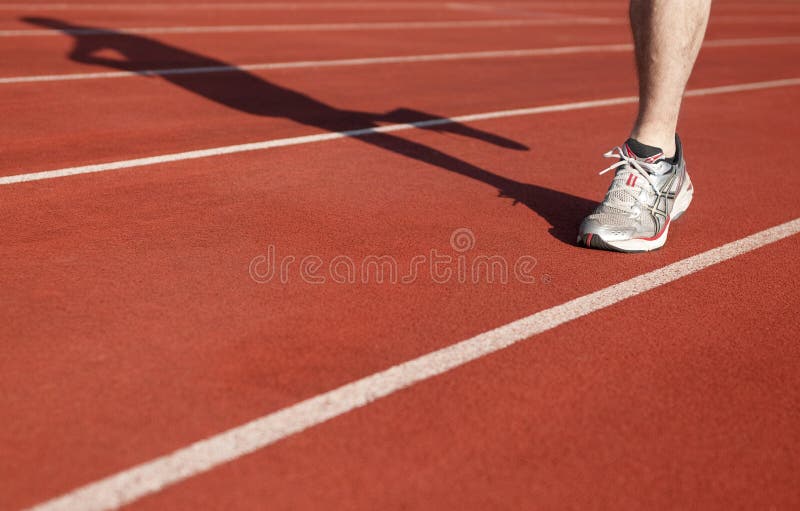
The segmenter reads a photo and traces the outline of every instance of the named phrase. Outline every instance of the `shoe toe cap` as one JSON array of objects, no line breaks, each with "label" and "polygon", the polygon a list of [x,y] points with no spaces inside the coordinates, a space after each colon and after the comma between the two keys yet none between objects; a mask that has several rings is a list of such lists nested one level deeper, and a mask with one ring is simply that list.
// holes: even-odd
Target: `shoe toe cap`
[{"label": "shoe toe cap", "polygon": [[578,241],[580,241],[590,234],[597,236],[606,241],[615,241],[631,239],[635,234],[635,229],[630,227],[616,226],[602,223],[598,220],[590,216],[583,221],[579,229]]}]

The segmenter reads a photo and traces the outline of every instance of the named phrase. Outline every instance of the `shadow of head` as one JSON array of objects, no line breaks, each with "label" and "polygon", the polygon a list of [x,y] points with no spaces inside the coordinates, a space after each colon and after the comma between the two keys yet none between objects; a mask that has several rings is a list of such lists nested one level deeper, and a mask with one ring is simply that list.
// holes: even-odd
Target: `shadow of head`
[{"label": "shadow of head", "polygon": [[[384,123],[411,124],[420,129],[463,136],[508,149],[526,151],[529,147],[508,138],[440,116],[408,108],[399,108],[386,113],[376,113],[337,108],[302,92],[277,84],[264,78],[263,74],[251,73],[233,64],[137,34],[116,31],[98,27],[82,26],[56,19],[43,17],[24,17],[22,21],[50,29],[61,31],[75,38],[75,46],[68,56],[73,61],[116,69],[141,73],[147,76],[156,75],[187,91],[244,113],[266,117],[286,118],[307,125],[335,132],[375,128]],[[215,72],[201,72],[204,68]],[[109,58],[109,49],[114,58]]]},{"label": "shadow of head", "polygon": [[82,28],[57,19],[44,17],[28,16],[20,18],[21,21],[34,25],[55,30],[59,30],[63,31],[68,30],[73,30]]}]

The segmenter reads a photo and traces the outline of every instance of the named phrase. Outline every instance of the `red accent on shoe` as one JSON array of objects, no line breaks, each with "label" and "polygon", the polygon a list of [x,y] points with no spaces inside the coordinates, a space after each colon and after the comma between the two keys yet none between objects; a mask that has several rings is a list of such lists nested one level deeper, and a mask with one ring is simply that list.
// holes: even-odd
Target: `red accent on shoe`
[{"label": "red accent on shoe", "polygon": [[[654,163],[660,159],[665,157],[663,152],[660,152],[655,155],[642,159],[643,162],[648,163]],[[639,159],[641,158],[633,152],[627,143],[625,145],[625,150],[629,157]]]},{"label": "red accent on shoe", "polygon": [[631,149],[627,143],[625,145],[625,149],[629,157],[635,158],[637,157],[633,151]]}]

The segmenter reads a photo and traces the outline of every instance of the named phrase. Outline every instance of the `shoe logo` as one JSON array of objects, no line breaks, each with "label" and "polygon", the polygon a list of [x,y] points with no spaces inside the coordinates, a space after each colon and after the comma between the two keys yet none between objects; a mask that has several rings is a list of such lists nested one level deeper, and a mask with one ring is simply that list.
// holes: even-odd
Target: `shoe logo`
[{"label": "shoe logo", "polygon": [[[675,173],[661,188],[655,203],[651,209],[651,213],[656,223],[657,231],[660,231],[669,220],[669,216],[672,210],[677,193],[681,186],[684,178],[684,173]],[[678,187],[673,187],[677,181]]]},{"label": "shoe logo", "polygon": [[628,178],[626,182],[626,185],[631,187],[635,187],[636,181],[637,183],[638,176],[631,174]]}]

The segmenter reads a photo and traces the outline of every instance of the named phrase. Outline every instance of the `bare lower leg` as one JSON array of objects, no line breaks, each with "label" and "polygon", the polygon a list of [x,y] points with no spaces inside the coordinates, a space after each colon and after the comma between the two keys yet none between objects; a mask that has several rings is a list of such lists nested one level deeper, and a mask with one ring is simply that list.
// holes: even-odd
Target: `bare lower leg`
[{"label": "bare lower leg", "polygon": [[667,157],[673,156],[675,151],[674,136],[682,97],[703,39],[709,15],[711,0],[630,0],[630,17],[635,46],[640,100],[638,116],[630,136],[645,144],[661,148]]}]

